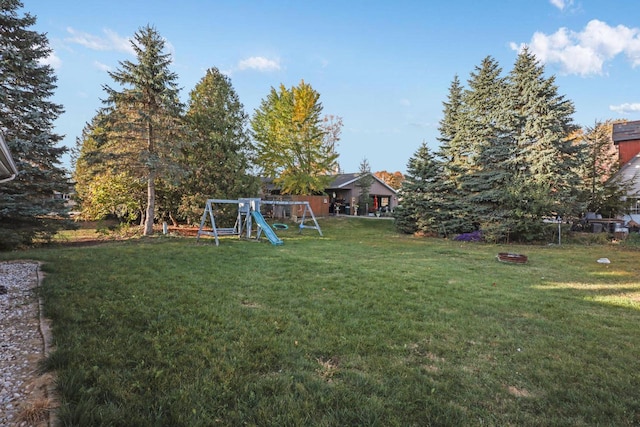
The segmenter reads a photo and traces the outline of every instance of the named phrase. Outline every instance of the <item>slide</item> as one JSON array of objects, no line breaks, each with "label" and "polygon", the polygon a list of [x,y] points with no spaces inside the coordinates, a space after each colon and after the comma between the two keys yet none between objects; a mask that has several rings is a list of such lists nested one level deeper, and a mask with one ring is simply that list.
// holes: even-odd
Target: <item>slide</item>
[{"label": "slide", "polygon": [[255,221],[257,225],[261,228],[265,235],[268,239],[273,245],[282,245],[283,241],[276,235],[272,228],[268,225],[263,216],[259,211],[253,211],[252,209],[251,214]]}]

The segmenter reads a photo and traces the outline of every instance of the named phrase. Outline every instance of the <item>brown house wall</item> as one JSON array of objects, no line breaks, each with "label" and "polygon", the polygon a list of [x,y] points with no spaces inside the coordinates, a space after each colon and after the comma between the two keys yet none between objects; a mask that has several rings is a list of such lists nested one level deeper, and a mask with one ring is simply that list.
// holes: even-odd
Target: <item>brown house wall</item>
[{"label": "brown house wall", "polygon": [[623,165],[636,156],[640,151],[640,140],[630,140],[626,141],[622,141],[618,143],[619,155],[619,160],[621,165]]},{"label": "brown house wall", "polygon": [[[265,197],[266,200],[285,201],[307,201],[314,215],[317,217],[329,216],[329,196],[296,196],[280,195],[278,196],[271,196]],[[291,213],[299,217],[301,217],[304,211],[304,206],[300,205],[291,206]]]},{"label": "brown house wall", "polygon": [[292,196],[292,200],[297,201],[308,201],[311,208],[315,216],[319,217],[328,216],[329,214],[329,196]]}]

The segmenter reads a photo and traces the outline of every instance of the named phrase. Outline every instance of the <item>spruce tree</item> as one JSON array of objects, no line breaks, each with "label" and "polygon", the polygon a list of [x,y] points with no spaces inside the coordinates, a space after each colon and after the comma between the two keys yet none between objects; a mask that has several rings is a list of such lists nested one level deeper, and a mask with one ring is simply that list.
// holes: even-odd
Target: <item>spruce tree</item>
[{"label": "spruce tree", "polygon": [[575,109],[573,103],[558,93],[554,77],[544,77],[544,68],[526,47],[520,53],[508,78],[509,91],[506,98],[510,112],[509,125],[517,147],[513,161],[516,174],[511,196],[513,209],[519,216],[520,229],[517,233],[524,240],[540,237],[543,217],[577,215],[583,208],[579,199],[580,179],[578,173],[579,165],[583,162],[584,145],[571,138],[577,128],[571,119]]},{"label": "spruce tree", "polygon": [[364,215],[368,215],[368,208],[372,207],[370,197],[370,191],[374,181],[369,162],[364,157],[359,166],[358,179],[355,184],[359,189],[359,198],[357,202],[359,206],[358,213],[362,213]]},{"label": "spruce tree", "polygon": [[181,197],[181,213],[192,219],[198,219],[207,198],[217,198],[234,199],[240,197],[251,197],[256,195],[259,189],[259,181],[248,173],[253,155],[248,130],[248,118],[229,78],[224,75],[216,68],[211,68],[190,93],[186,122],[194,142],[183,151],[184,160],[188,173],[183,180],[180,190]]},{"label": "spruce tree", "polygon": [[418,232],[425,235],[439,235],[444,236],[448,235],[445,223],[450,220],[451,212],[446,201],[448,183],[443,181],[442,168],[443,164],[437,160],[435,156],[429,149],[426,143],[423,143],[409,160],[407,166],[407,174],[399,192],[400,206],[394,210],[395,225],[398,230],[405,233],[413,233]]},{"label": "spruce tree", "polygon": [[36,239],[47,239],[67,224],[59,219],[66,217],[66,209],[60,195],[70,192],[66,173],[60,164],[60,159],[67,149],[57,145],[63,137],[53,132],[53,123],[63,111],[63,107],[50,101],[56,87],[56,78],[52,68],[44,62],[51,52],[46,35],[29,29],[36,23],[36,18],[28,13],[19,16],[18,10],[24,6],[19,0],[2,0],[0,12],[0,127],[19,171],[17,179],[0,184],[0,248],[10,248],[23,244],[30,244]]},{"label": "spruce tree", "polygon": [[456,134],[452,142],[458,145],[459,159],[454,160],[454,165],[461,171],[459,187],[461,192],[464,216],[468,229],[478,230],[484,224],[499,221],[500,214],[501,194],[504,189],[504,184],[508,179],[504,163],[509,157],[509,139],[503,127],[505,80],[501,75],[502,70],[496,60],[489,56],[472,72],[468,81],[468,87],[464,92],[462,98],[462,106],[459,116]]},{"label": "spruce tree", "polygon": [[174,174],[178,174],[180,167],[176,161],[176,157],[184,142],[184,128],[182,120],[183,105],[179,102],[179,89],[177,85],[177,75],[169,70],[169,66],[172,62],[170,54],[164,53],[165,42],[156,29],[148,25],[140,29],[135,35],[131,44],[136,54],[137,62],[126,61],[120,62],[120,69],[109,73],[115,82],[124,87],[119,91],[107,86],[103,86],[108,96],[105,102],[107,106],[103,114],[108,120],[107,127],[108,135],[106,144],[102,149],[116,174],[123,171],[135,179],[144,179],[147,187],[147,198],[145,206],[143,234],[149,235],[153,234],[153,225],[156,214],[156,186],[160,178],[167,180]]},{"label": "spruce tree", "polygon": [[[443,214],[440,219],[439,230],[446,235],[471,231],[472,225],[464,218],[466,217],[461,188],[462,177],[466,172],[466,163],[462,161],[465,151],[465,141],[457,136],[458,128],[461,120],[460,116],[463,108],[463,97],[464,89],[456,75],[450,84],[447,101],[443,102],[443,117],[439,124],[439,137],[440,147],[436,155],[442,164],[441,171],[442,191]],[[444,211],[450,213],[445,216]]]}]

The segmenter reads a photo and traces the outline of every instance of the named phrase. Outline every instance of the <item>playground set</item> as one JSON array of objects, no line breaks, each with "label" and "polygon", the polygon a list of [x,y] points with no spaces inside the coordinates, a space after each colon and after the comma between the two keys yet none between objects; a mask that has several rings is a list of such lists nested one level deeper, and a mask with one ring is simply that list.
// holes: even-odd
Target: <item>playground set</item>
[{"label": "playground set", "polygon": [[[299,232],[306,228],[317,230],[321,237],[322,232],[308,201],[287,201],[265,200],[258,198],[244,198],[236,200],[224,199],[207,199],[196,240],[198,242],[201,235],[214,236],[216,246],[219,246],[219,236],[237,235],[241,239],[244,234],[247,239],[252,239],[254,224],[255,222],[256,240],[260,240],[262,233],[274,245],[282,245],[283,241],[275,233],[274,228],[286,228],[286,224],[274,224],[273,227],[268,224],[261,212],[261,205],[288,206],[303,206],[303,212],[299,222]],[[233,227],[226,228],[217,226],[215,216],[216,206],[222,204],[235,204],[238,208],[236,220]],[[306,219],[311,219],[314,225],[305,225]],[[207,226],[207,218],[210,223],[210,230]]]}]

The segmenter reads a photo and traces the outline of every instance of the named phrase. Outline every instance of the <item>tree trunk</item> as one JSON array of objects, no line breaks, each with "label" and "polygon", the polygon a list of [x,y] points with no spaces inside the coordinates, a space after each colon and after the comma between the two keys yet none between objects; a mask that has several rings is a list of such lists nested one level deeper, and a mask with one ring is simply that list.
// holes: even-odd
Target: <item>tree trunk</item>
[{"label": "tree trunk", "polygon": [[178,222],[177,221],[173,216],[171,210],[169,213],[169,217],[171,221],[173,226],[176,227],[178,226]]},{"label": "tree trunk", "polygon": [[155,171],[150,169],[148,179],[147,206],[145,218],[144,232],[142,233],[146,236],[150,236],[153,235],[153,226],[154,222],[155,210]]}]

